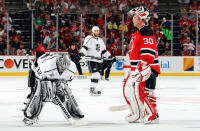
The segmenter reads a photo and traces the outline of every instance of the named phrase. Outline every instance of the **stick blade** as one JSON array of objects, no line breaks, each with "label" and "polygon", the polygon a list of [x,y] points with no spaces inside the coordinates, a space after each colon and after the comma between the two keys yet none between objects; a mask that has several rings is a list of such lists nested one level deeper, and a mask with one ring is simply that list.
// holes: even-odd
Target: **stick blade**
[{"label": "stick blade", "polygon": [[128,109],[128,106],[126,105],[122,105],[120,106],[112,106],[108,109],[112,112],[117,111],[122,111]]}]

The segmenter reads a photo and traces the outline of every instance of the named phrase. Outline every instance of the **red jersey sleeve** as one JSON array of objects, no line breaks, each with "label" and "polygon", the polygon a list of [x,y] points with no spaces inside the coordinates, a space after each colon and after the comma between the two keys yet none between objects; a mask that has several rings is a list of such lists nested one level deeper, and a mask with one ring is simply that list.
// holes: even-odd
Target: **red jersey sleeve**
[{"label": "red jersey sleeve", "polygon": [[45,49],[43,45],[41,43],[36,49],[35,51],[38,52],[45,52]]}]

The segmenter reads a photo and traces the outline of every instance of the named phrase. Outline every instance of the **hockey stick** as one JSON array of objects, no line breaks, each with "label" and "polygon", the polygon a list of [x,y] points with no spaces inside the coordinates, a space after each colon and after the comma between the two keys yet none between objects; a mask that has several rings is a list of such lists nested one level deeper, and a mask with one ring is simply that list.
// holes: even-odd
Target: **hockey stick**
[{"label": "hockey stick", "polygon": [[119,106],[113,106],[109,107],[109,109],[111,112],[118,111],[122,111],[128,109],[128,105],[121,105]]},{"label": "hockey stick", "polygon": [[66,119],[73,125],[74,125],[74,120],[68,111],[64,106],[60,99],[59,99],[57,95],[56,94],[55,99],[56,101],[60,107]]},{"label": "hockey stick", "polygon": [[[65,117],[71,124],[77,126],[86,125],[89,123],[83,119],[74,119],[71,114],[70,114],[68,109],[63,105],[67,103],[62,102],[58,96],[56,94],[55,99],[56,101],[60,107]],[[76,109],[76,110],[80,110],[76,101],[73,95],[71,94],[73,93],[70,94],[71,91],[69,87],[68,90],[65,88],[67,90],[64,90],[64,94],[68,96],[66,97],[70,97],[68,98],[72,100],[69,100],[73,103],[71,104],[75,104],[74,105]]]},{"label": "hockey stick", "polygon": [[96,59],[97,60],[113,60],[114,58],[115,57],[111,58],[104,58],[106,57],[101,58],[92,56],[85,56],[81,58],[84,58],[86,60]]},{"label": "hockey stick", "polygon": [[158,45],[164,33],[161,31],[157,40],[156,45]]}]

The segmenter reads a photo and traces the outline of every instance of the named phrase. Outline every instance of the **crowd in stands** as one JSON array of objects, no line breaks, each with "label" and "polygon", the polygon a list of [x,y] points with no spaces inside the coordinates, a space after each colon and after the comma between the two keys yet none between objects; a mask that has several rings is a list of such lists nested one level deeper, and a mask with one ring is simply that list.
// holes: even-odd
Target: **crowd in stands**
[{"label": "crowd in stands", "polygon": [[[11,18],[8,16],[8,12],[6,8],[4,0],[1,0],[0,3],[0,55],[4,55],[8,54],[13,55],[25,55],[26,51],[24,48],[24,44],[23,46],[21,36],[21,31],[19,30],[15,30],[15,28],[16,27],[12,26],[12,22],[13,23]],[[8,51],[7,49],[8,47]]]},{"label": "crowd in stands", "polygon": [[0,55],[3,55],[5,50],[7,49],[7,32],[6,34],[7,30],[7,23],[6,12],[6,8],[4,2],[5,1],[0,1]]},{"label": "crowd in stands", "polygon": [[[165,17],[161,18],[158,15],[158,0],[87,0],[83,1],[79,0],[27,0],[27,5],[28,9],[33,11],[34,15],[34,46],[39,45],[35,43],[41,43],[45,46],[46,50],[52,51],[58,49],[59,51],[63,51],[67,50],[71,44],[75,44],[78,50],[83,42],[85,37],[91,33],[91,29],[93,25],[98,25],[101,30],[101,36],[105,42],[107,47],[113,55],[123,55],[127,54],[129,42],[131,35],[135,30],[132,23],[132,18],[126,15],[127,11],[137,6],[146,6],[150,11],[151,18],[149,22],[149,26],[153,31],[157,40],[161,30],[164,34],[158,46],[159,54],[163,56],[171,55],[171,42],[172,36],[171,25],[171,21]],[[179,25],[179,39],[181,47],[179,55],[195,55],[196,41],[196,15],[200,10],[200,0],[178,0],[180,7],[180,19],[177,24]],[[0,4],[0,54],[6,54],[7,42],[6,35],[7,31],[7,27],[9,27],[9,54],[18,54],[22,55],[26,53],[26,50],[24,50],[23,41],[20,36],[21,32],[12,27],[12,21],[10,18],[10,27],[6,25],[6,8],[2,1]],[[57,24],[58,26],[58,40],[57,37]],[[57,12],[58,14],[58,24],[57,21]]]},{"label": "crowd in stands", "polygon": [[[56,18],[55,13],[59,11],[58,26],[58,49],[61,51],[65,50],[72,44],[76,44],[79,49],[85,37],[91,33],[91,29],[93,25],[98,25],[101,30],[101,36],[107,45],[107,48],[111,51],[113,55],[125,55],[128,50],[128,46],[131,34],[134,30],[132,23],[132,18],[124,14],[124,23],[122,22],[123,16],[122,14],[127,12],[128,10],[137,6],[145,6],[149,8],[151,13],[151,27],[155,32],[159,32],[157,9],[157,0],[103,0],[89,0],[88,3],[83,3],[79,0],[40,0],[33,3],[28,3],[29,8],[34,10],[34,26],[36,34],[38,34],[37,39],[43,43],[47,50],[56,50]],[[122,33],[124,29],[124,37],[122,37]],[[123,41],[123,46],[121,45]],[[82,20],[81,17],[81,13],[82,15]],[[105,26],[105,22],[107,23]]]},{"label": "crowd in stands", "polygon": [[[197,52],[196,54],[196,35],[198,32],[198,38],[200,38],[200,32],[196,29],[199,29],[199,24],[197,28],[197,19],[196,15],[199,14],[200,14],[200,0],[187,0],[183,1],[179,0],[180,8],[181,6],[180,19],[179,24],[180,30],[179,35],[180,33],[180,42],[182,50],[181,49],[180,55],[185,56],[193,56],[197,54],[199,53]],[[199,41],[198,39],[198,44],[200,44]]]}]

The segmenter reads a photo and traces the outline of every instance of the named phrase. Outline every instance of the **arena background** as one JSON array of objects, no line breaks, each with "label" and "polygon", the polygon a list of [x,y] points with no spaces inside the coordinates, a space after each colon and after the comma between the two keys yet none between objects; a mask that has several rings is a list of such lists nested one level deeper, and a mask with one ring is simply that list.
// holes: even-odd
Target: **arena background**
[{"label": "arena background", "polygon": [[[0,0],[0,75],[28,75],[29,61],[24,55],[28,52],[33,52],[39,43],[42,43],[48,51],[67,51],[70,44],[76,44],[77,49],[80,49],[86,36],[91,33],[91,27],[94,25],[98,25],[101,29],[101,36],[105,42],[106,45],[113,55],[123,58],[127,52],[130,38],[135,29],[132,24],[131,19],[133,19],[125,14],[131,9],[137,6],[144,6],[150,9],[151,18],[149,24],[158,40],[160,32],[164,32],[163,36],[158,44],[158,51],[162,75],[183,76],[187,75],[194,76],[199,76],[200,65],[199,58],[200,53],[199,38],[200,34],[199,29],[199,24],[200,0],[186,0],[183,2],[180,0],[72,0]],[[114,63],[111,71],[111,75],[123,75],[123,70],[118,63]],[[82,66],[84,74],[88,74],[87,66],[83,60],[82,62]]]}]

